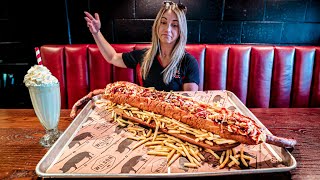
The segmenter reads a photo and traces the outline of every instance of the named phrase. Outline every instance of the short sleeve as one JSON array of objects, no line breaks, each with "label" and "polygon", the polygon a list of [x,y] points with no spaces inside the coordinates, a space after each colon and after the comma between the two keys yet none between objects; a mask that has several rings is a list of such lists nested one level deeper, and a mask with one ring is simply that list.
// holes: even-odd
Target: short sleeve
[{"label": "short sleeve", "polygon": [[123,53],[122,56],[123,61],[127,68],[131,68],[132,69],[136,68],[137,64],[141,62],[142,62],[144,53],[145,53],[146,49],[142,49],[144,50],[134,50],[130,52]]},{"label": "short sleeve", "polygon": [[184,79],[183,78],[183,83],[196,83],[198,86],[200,82],[199,71],[199,66],[197,61],[194,57],[189,54],[186,54],[186,71],[185,75],[186,75]]}]

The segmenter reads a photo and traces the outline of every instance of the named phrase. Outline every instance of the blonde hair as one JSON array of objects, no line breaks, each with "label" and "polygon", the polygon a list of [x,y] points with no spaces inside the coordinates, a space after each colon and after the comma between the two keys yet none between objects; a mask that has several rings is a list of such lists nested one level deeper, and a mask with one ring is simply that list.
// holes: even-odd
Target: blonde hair
[{"label": "blonde hair", "polygon": [[170,4],[166,3],[166,5],[162,6],[157,15],[152,27],[152,37],[151,48],[145,52],[144,58],[141,67],[141,72],[143,79],[146,79],[149,73],[150,69],[157,54],[158,50],[160,51],[160,45],[158,31],[160,24],[161,18],[166,11],[171,10],[177,15],[179,27],[179,36],[176,42],[173,50],[170,57],[170,62],[166,68],[162,71],[163,77],[163,81],[165,84],[169,84],[173,78],[178,68],[180,62],[185,54],[185,48],[187,40],[187,24],[185,12],[184,10],[179,8],[177,4],[175,3]]}]

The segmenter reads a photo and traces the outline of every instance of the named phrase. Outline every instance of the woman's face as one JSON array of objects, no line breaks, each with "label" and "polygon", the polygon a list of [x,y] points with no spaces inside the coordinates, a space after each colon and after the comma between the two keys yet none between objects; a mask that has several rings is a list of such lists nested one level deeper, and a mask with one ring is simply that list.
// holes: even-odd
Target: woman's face
[{"label": "woman's face", "polygon": [[177,15],[170,9],[164,13],[160,20],[160,25],[158,31],[160,42],[164,43],[173,44],[175,43],[179,36],[179,25]]}]

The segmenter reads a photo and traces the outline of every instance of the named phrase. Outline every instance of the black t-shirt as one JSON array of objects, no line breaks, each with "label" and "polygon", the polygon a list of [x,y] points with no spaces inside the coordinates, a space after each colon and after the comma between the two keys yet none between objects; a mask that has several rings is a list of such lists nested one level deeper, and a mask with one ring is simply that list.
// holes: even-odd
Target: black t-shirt
[{"label": "black t-shirt", "polygon": [[163,74],[161,73],[165,68],[161,64],[161,62],[157,54],[154,60],[148,75],[146,79],[143,79],[140,70],[141,65],[143,60],[144,54],[148,49],[144,49],[142,50],[135,50],[127,53],[123,53],[122,57],[125,64],[128,68],[136,69],[138,76],[138,80],[141,86],[148,87],[153,87],[157,90],[161,90],[168,91],[172,90],[175,91],[181,91],[184,83],[195,83],[199,85],[200,80],[199,75],[199,69],[197,61],[193,56],[186,52],[184,57],[179,66],[177,72],[171,82],[167,86],[163,81]]}]

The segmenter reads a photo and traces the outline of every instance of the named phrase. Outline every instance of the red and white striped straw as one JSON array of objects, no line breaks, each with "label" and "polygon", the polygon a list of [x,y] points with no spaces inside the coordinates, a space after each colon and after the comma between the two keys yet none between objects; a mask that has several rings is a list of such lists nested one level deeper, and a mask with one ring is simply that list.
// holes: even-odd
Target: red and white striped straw
[{"label": "red and white striped straw", "polygon": [[38,47],[35,47],[35,51],[38,64],[38,65],[42,65],[42,61],[40,51]]}]

